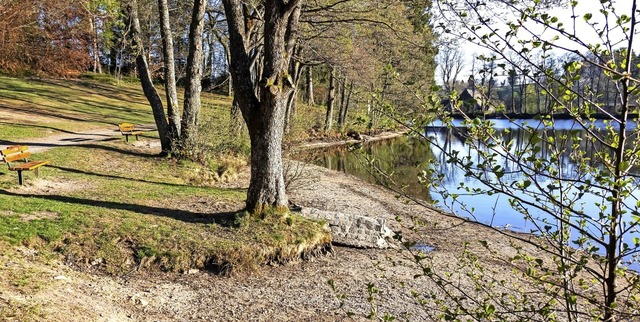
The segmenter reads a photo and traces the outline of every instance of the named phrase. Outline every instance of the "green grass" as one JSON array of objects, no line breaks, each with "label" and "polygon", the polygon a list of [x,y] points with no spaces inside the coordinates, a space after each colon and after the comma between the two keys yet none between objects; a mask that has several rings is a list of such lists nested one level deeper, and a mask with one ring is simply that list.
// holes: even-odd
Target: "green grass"
[{"label": "green grass", "polygon": [[[4,115],[0,132],[0,137],[11,139],[30,137],[40,137],[56,133],[75,132],[95,128],[112,126],[125,121],[136,123],[152,123],[153,119],[149,107],[140,89],[131,83],[113,84],[80,80],[73,81],[63,80],[23,79],[0,76],[0,112]],[[25,113],[33,114],[33,118],[25,117]]]},{"label": "green grass", "polygon": [[[265,263],[294,260],[317,250],[329,242],[330,237],[319,223],[300,218],[274,214],[266,219],[254,218],[242,213],[246,190],[218,188],[208,182],[193,180],[216,170],[197,163],[157,157],[114,136],[113,140],[79,147],[59,147],[33,156],[35,160],[51,159],[51,165],[41,168],[41,178],[36,180],[31,172],[25,173],[26,187],[17,187],[16,174],[0,163],[0,253],[11,253],[16,246],[24,246],[38,250],[40,254],[57,254],[85,269],[95,269],[117,275],[124,274],[137,269],[157,269],[181,272],[192,268],[207,269],[222,273],[255,270]],[[118,83],[103,76],[91,75],[78,81],[24,80],[0,76],[0,112],[12,111],[16,113],[11,121],[0,126],[0,139],[23,139],[114,124],[124,120],[136,123],[152,123],[151,111],[137,84]],[[203,97],[203,118],[208,123],[206,127],[224,128],[228,122],[230,98],[208,94]],[[210,146],[219,147],[236,141],[204,131],[204,139]],[[8,277],[19,288],[27,287],[15,277]],[[43,117],[27,117],[21,112],[29,112]]]},{"label": "green grass", "polygon": [[[191,268],[208,269],[224,272],[252,270],[267,262],[292,260],[329,241],[328,235],[322,231],[317,223],[298,218],[294,220],[285,218],[262,220],[245,215],[209,208],[219,203],[227,203],[240,212],[246,190],[188,186],[183,179],[196,165],[179,163],[166,159],[134,154],[129,145],[119,142],[88,148],[74,147],[53,149],[37,156],[52,160],[52,166],[44,169],[42,181],[36,180],[27,172],[27,183],[33,185],[20,189],[15,186],[15,174],[2,169],[0,175],[0,239],[12,245],[22,245],[58,252],[82,266],[91,263],[112,274],[123,274],[140,266],[152,267],[173,271],[184,271]],[[38,188],[42,182],[54,183],[54,188]],[[202,208],[194,209],[190,206],[198,203],[205,204]],[[37,218],[44,213],[46,218]]]}]

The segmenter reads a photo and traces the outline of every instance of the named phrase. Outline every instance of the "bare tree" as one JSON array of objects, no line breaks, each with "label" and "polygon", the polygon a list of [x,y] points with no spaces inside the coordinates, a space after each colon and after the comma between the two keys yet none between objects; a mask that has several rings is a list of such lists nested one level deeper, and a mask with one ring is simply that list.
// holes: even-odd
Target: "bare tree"
[{"label": "bare tree", "polygon": [[454,41],[445,41],[441,47],[436,58],[438,68],[438,72],[440,75],[444,90],[447,93],[452,92],[459,76],[465,65],[464,57],[462,52],[458,43]]}]

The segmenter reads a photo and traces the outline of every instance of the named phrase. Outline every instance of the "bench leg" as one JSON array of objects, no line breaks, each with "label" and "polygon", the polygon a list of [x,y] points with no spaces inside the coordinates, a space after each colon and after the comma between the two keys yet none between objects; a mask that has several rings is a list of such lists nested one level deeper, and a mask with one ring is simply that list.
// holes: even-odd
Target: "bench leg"
[{"label": "bench leg", "polygon": [[21,170],[19,170],[17,171],[18,175],[18,179],[19,185],[23,185],[23,175]]},{"label": "bench leg", "polygon": [[33,170],[34,172],[35,177],[39,177],[39,168],[36,168]]},{"label": "bench leg", "polygon": [[129,142],[129,135],[126,134],[125,137],[126,142]]}]

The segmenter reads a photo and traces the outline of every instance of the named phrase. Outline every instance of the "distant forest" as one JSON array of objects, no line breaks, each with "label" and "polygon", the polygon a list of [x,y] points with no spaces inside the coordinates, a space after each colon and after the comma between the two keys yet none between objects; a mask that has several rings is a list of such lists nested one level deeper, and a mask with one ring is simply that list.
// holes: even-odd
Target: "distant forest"
[{"label": "distant forest", "polygon": [[[580,114],[597,118],[610,118],[619,115],[620,109],[618,82],[603,73],[603,69],[588,62],[597,61],[606,61],[605,57],[595,57],[589,53],[583,54],[568,54],[558,58],[550,55],[539,58],[538,65],[541,69],[527,67],[527,62],[520,62],[517,68],[502,63],[494,57],[480,56],[474,59],[471,69],[473,73],[466,81],[462,80],[442,79],[445,83],[443,96],[447,96],[443,101],[444,108],[450,112],[452,108],[448,90],[455,90],[458,94],[458,102],[461,106],[460,113],[454,113],[459,116],[463,113],[469,116],[486,115],[492,116],[527,117],[552,114],[561,117],[567,114],[567,110],[553,108],[560,102],[570,108],[575,108]],[[638,108],[638,95],[632,95],[630,102],[631,110]],[[635,64],[632,68],[631,76],[637,80],[640,75],[640,68]],[[640,55],[633,53],[634,61],[640,60]],[[557,80],[561,80],[570,86],[560,86]],[[443,64],[441,55],[440,60],[441,66],[448,66]],[[454,62],[449,62],[449,66],[455,66]],[[618,55],[623,55],[621,49]],[[639,114],[635,111],[632,116]]]}]

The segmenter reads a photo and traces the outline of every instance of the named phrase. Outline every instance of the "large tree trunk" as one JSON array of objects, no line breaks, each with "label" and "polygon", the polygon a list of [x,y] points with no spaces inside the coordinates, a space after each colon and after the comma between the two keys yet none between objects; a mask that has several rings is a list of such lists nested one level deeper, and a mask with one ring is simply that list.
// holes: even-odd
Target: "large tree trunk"
[{"label": "large tree trunk", "polygon": [[270,119],[271,123],[259,122],[252,122],[252,126],[248,126],[251,142],[251,179],[247,197],[247,207],[250,211],[260,213],[272,208],[286,208],[288,205],[285,188],[282,154],[282,147],[286,102],[280,94],[273,95],[267,94],[266,96],[271,96],[268,102],[263,102],[264,107],[268,106],[270,110],[263,109],[266,115],[262,115],[266,119]]},{"label": "large tree trunk", "polygon": [[[240,131],[242,124],[240,118],[241,112],[237,101],[234,97],[230,113],[230,121],[229,128],[232,133],[236,133]],[[217,38],[218,42],[223,46],[225,52],[225,56],[228,66],[231,66],[231,55],[228,41],[225,41],[218,31],[214,27],[211,31],[213,35]],[[233,84],[231,72],[229,67],[228,72],[228,81],[227,96],[233,96]]]},{"label": "large tree trunk", "polygon": [[329,87],[327,99],[327,109],[325,118],[325,122],[324,131],[328,131],[332,130],[333,118],[333,113],[335,97],[335,71],[332,67],[329,82]]},{"label": "large tree trunk", "polygon": [[167,0],[158,0],[159,12],[161,28],[161,34],[163,46],[164,67],[165,85],[165,91],[167,102],[167,111],[169,123],[169,129],[172,142],[177,142],[180,135],[180,117],[178,109],[178,104],[176,84],[174,51],[172,34],[170,22],[169,10]]},{"label": "large tree trunk", "polygon": [[191,149],[195,146],[197,135],[198,119],[201,107],[201,83],[203,71],[203,41],[204,17],[208,0],[195,0],[193,9],[189,35],[189,53],[187,59],[187,83],[185,89],[183,115],[180,142],[181,140],[180,149],[184,152]]},{"label": "large tree trunk", "polygon": [[151,106],[161,142],[161,147],[164,154],[170,150],[170,142],[168,130],[168,126],[166,120],[162,101],[153,85],[147,62],[144,48],[142,44],[141,31],[138,15],[138,9],[137,0],[132,0],[128,7],[134,42],[133,47],[137,50],[136,59],[136,63],[141,81],[143,91]]},{"label": "large tree trunk", "polygon": [[258,82],[260,89],[260,100],[255,93],[255,85],[251,77],[251,60],[247,50],[246,22],[250,20],[250,13],[243,11],[242,0],[223,0],[229,30],[232,59],[230,68],[233,80],[235,96],[248,128],[251,141],[251,178],[246,201],[247,210],[254,213],[264,213],[269,209],[286,210],[288,206],[285,188],[282,157],[282,143],[287,97],[293,89],[293,83],[288,74],[289,57],[292,55],[300,13],[299,0],[289,0],[286,4],[281,0],[267,0],[264,4],[264,57],[261,64],[262,77]]}]

